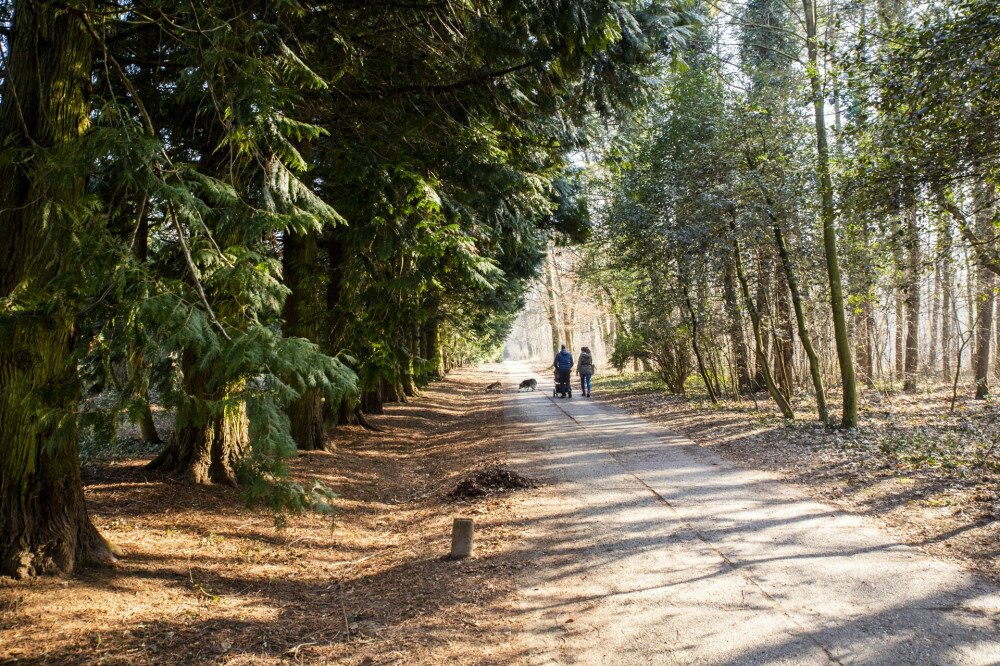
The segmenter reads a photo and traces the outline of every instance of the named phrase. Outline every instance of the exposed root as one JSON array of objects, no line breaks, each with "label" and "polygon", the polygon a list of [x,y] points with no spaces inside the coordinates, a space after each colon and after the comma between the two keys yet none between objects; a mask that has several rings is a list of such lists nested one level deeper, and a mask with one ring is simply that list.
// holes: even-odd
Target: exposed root
[{"label": "exposed root", "polygon": [[358,424],[359,425],[364,428],[376,432],[383,432],[383,429],[379,428],[368,421],[360,407],[360,406],[354,408],[354,416]]}]

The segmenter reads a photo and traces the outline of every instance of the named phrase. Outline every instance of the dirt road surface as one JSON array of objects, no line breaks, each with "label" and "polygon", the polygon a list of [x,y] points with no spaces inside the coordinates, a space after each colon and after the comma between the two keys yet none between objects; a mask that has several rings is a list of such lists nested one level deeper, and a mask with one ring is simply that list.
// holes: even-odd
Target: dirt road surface
[{"label": "dirt road surface", "polygon": [[[533,499],[525,546],[534,560],[520,582],[519,610],[524,622],[520,652],[531,663],[662,664],[1000,664],[1000,591],[958,568],[891,540],[868,520],[815,501],[767,473],[739,468],[679,435],[575,392],[572,399],[552,399],[552,378],[539,376],[539,391],[507,394],[504,416],[509,436],[518,442],[512,452],[515,469],[548,484]],[[524,364],[507,363],[508,385],[534,375]]]}]

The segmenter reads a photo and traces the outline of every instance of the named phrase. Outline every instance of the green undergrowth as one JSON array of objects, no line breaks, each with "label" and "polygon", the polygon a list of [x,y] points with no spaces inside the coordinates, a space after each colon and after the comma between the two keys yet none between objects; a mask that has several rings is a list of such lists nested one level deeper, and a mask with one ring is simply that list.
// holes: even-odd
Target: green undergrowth
[{"label": "green undergrowth", "polygon": [[630,372],[616,373],[612,371],[607,374],[595,375],[592,380],[593,390],[612,395],[633,394],[644,394],[667,393],[666,385],[655,372]]},{"label": "green undergrowth", "polygon": [[916,400],[894,399],[884,391],[874,391],[862,396],[862,418],[858,428],[846,431],[822,424],[815,419],[814,408],[807,396],[800,395],[795,398],[796,420],[785,420],[776,413],[766,394],[758,395],[756,402],[746,396],[738,401],[727,397],[714,404],[706,398],[701,384],[695,377],[686,397],[672,396],[663,381],[653,372],[625,372],[595,377],[594,390],[613,398],[648,396],[672,397],[687,408],[738,415],[746,419],[747,436],[777,437],[781,444],[804,449],[835,451],[880,476],[926,472],[936,476],[967,478],[1000,473],[1000,411],[993,400],[975,403],[961,402],[954,413],[949,412],[945,393],[927,390]]}]

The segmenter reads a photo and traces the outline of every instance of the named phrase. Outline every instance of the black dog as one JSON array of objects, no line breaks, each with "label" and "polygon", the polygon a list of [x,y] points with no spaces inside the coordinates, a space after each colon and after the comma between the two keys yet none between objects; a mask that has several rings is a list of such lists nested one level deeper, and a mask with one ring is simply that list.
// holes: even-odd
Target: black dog
[{"label": "black dog", "polygon": [[519,386],[519,390],[525,389],[536,390],[537,384],[537,380],[533,378],[522,380]]}]

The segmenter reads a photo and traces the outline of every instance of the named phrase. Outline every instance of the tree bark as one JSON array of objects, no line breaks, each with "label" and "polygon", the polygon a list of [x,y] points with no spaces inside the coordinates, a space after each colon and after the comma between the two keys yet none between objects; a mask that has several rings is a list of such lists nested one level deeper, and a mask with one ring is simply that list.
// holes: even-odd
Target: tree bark
[{"label": "tree bark", "polygon": [[942,381],[948,382],[952,381],[951,357],[952,343],[951,323],[953,316],[953,274],[951,254],[952,246],[951,224],[945,219],[942,223],[941,234],[939,242],[939,252],[941,259],[942,303],[941,308],[940,327],[941,362]]},{"label": "tree bark", "polygon": [[717,403],[718,399],[706,367],[698,341],[698,321],[688,291],[688,287],[686,282],[683,287],[686,306],[691,319],[692,331],[691,339],[693,348],[699,368],[699,372],[705,385],[709,398],[713,403]]},{"label": "tree bark", "polygon": [[855,372],[844,307],[835,224],[835,209],[825,122],[825,104],[820,76],[815,5],[814,0],[803,0],[804,16],[806,27],[809,78],[814,108],[814,118],[816,130],[817,169],[820,186],[822,228],[838,362],[840,366],[843,395],[842,427],[857,427],[857,393]]},{"label": "tree bark", "polygon": [[919,369],[919,322],[921,307],[921,295],[920,291],[921,263],[920,238],[916,210],[910,210],[907,216],[906,241],[907,249],[906,310],[906,355],[904,367],[904,381],[903,390],[907,392],[916,392]]},{"label": "tree bark", "polygon": [[773,339],[774,355],[773,359],[774,367],[774,375],[781,378],[781,385],[786,399],[790,400],[794,389],[795,380],[794,367],[794,334],[792,326],[788,290],[787,277],[785,273],[776,271],[774,284],[775,290],[775,317]]},{"label": "tree bark", "polygon": [[751,383],[750,368],[740,308],[735,288],[734,266],[731,257],[727,257],[724,268],[723,279],[723,296],[728,319],[728,329],[734,357],[736,378],[735,379],[737,393],[743,393],[751,390]]},{"label": "tree bark", "polygon": [[[94,529],[85,506],[79,467],[76,416],[78,402],[73,355],[76,340],[75,315],[64,302],[52,302],[51,310],[37,311],[18,302],[25,291],[45,300],[47,286],[54,278],[77,271],[62,244],[79,232],[84,222],[72,216],[85,191],[84,177],[54,179],[40,171],[78,141],[86,125],[89,107],[87,97],[94,46],[78,14],[55,2],[25,1],[13,6],[12,28],[9,38],[3,90],[0,94],[0,145],[7,151],[18,151],[17,158],[0,161],[0,226],[5,236],[0,248],[0,298],[9,299],[4,310],[0,342],[0,575],[20,577],[69,573],[79,564],[114,562],[114,548]],[[92,4],[83,2],[74,7],[90,12]]]},{"label": "tree bark", "polygon": [[[976,311],[976,338],[974,364],[975,399],[985,399],[989,393],[989,378],[992,324],[993,319],[995,275],[977,262],[976,280],[977,288],[975,307]],[[993,210],[991,189],[982,182],[977,182],[974,190],[976,234],[981,238],[988,237],[993,233],[992,226]]]},{"label": "tree bark", "polygon": [[768,363],[767,354],[770,343],[770,338],[767,328],[763,326],[763,322],[767,317],[769,310],[767,295],[767,286],[771,279],[770,262],[766,261],[762,253],[758,251],[757,256],[758,267],[757,274],[755,306],[758,312],[761,339],[764,356],[762,360],[755,355],[755,368],[753,379],[755,391],[766,386],[763,369],[760,363]]},{"label": "tree bark", "polygon": [[544,260],[545,282],[547,299],[546,304],[552,339],[553,356],[559,352],[561,343],[560,340],[560,322],[558,297],[553,270],[551,264],[553,260],[551,254],[551,249],[549,249]]},{"label": "tree bark", "polygon": [[208,372],[197,367],[195,355],[188,350],[182,354],[182,385],[185,396],[177,410],[172,438],[159,456],[148,464],[150,469],[173,472],[192,483],[238,485],[237,473],[240,462],[249,450],[249,428],[246,403],[237,396],[240,388],[237,384],[213,389]]},{"label": "tree bark", "polygon": [[[287,337],[301,337],[316,343],[319,339],[319,317],[315,279],[318,271],[318,236],[314,233],[299,234],[287,232],[283,238],[282,257],[283,279],[290,292],[285,299],[283,333]],[[304,387],[303,393],[285,408],[290,421],[291,434],[299,450],[323,450],[326,446],[325,421],[323,415],[323,400],[319,387]]]},{"label": "tree bark", "polygon": [[873,354],[874,320],[873,308],[869,295],[864,300],[860,305],[857,321],[856,342],[856,350],[859,366],[859,373],[864,384],[871,387],[874,383],[874,372],[875,368]]},{"label": "tree bark", "polygon": [[940,262],[936,262],[933,279],[933,287],[931,301],[931,314],[930,337],[929,351],[925,369],[928,377],[932,376],[936,364],[938,349],[938,341],[940,325],[941,291],[941,279]]},{"label": "tree bark", "polygon": [[775,225],[773,231],[785,274],[786,280],[791,296],[800,340],[809,362],[809,367],[817,403],[818,419],[825,423],[829,417],[819,358],[813,346],[806,322],[796,275],[791,265],[791,261],[783,234],[779,226]]},{"label": "tree bark", "polygon": [[737,275],[751,322],[755,340],[755,347],[758,368],[763,376],[763,380],[769,393],[784,417],[790,419],[794,418],[794,414],[789,404],[773,381],[764,352],[764,344],[761,332],[761,325],[759,313],[751,297],[748,284],[743,270],[740,250],[737,238],[735,220],[732,224],[735,264]]}]

